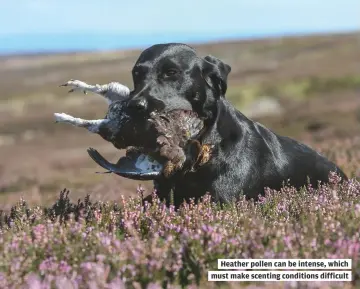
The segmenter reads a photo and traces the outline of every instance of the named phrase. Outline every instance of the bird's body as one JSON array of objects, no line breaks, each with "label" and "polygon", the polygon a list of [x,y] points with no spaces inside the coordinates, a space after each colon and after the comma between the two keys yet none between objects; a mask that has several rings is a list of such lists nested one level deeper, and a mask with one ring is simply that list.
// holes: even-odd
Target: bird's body
[{"label": "bird's body", "polygon": [[144,117],[139,117],[137,118],[131,117],[127,109],[126,100],[116,100],[109,105],[108,111],[105,117],[108,121],[99,126],[98,134],[104,139],[110,142],[118,149],[124,149],[130,146],[141,147],[147,147],[150,149],[154,149],[156,144],[156,139],[154,135],[148,134],[148,131],[150,124]]},{"label": "bird's body", "polygon": [[[108,162],[99,152],[94,149],[90,148],[88,152],[91,158],[99,165],[110,172],[132,179],[153,180],[159,177],[164,176],[168,178],[178,171],[183,168],[187,161],[189,170],[206,163],[209,159],[210,152],[207,150],[210,146],[203,146],[193,137],[198,136],[204,125],[193,111],[176,110],[166,113],[153,113],[150,118],[146,120],[146,127],[135,122],[125,114],[121,114],[122,118],[116,116],[120,111],[120,106],[115,105],[114,110],[109,109],[109,116],[113,118],[114,122],[111,121],[101,129],[99,134],[105,139],[113,143],[116,148],[127,148],[126,157],[120,158],[116,164]],[[112,127],[116,127],[120,129],[111,133]],[[123,120],[121,124],[117,121]]]},{"label": "bird's body", "polygon": [[[175,171],[182,168],[186,160],[186,152],[184,149],[188,142],[199,134],[204,124],[193,111],[177,110],[165,113],[152,113],[149,118],[135,117],[131,117],[128,112],[124,101],[116,101],[110,104],[106,119],[110,120],[100,126],[98,134],[104,139],[110,142],[118,149],[124,149],[129,147],[145,154],[152,154],[157,159],[164,159],[165,161],[163,172],[167,178]],[[194,148],[193,152],[200,153],[199,146]]]}]

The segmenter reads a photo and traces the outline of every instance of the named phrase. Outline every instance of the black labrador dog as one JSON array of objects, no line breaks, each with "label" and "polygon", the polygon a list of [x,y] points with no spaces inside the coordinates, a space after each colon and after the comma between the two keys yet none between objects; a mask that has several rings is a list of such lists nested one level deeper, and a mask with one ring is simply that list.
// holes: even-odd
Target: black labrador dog
[{"label": "black labrador dog", "polygon": [[194,172],[189,172],[181,176],[168,179],[161,179],[153,182],[159,198],[168,200],[172,189],[175,206],[179,206],[183,201],[192,198],[198,199],[209,191],[214,201],[225,203],[232,201],[243,194],[248,198],[256,199],[260,195],[264,193],[264,188],[280,189],[284,183],[290,181],[290,185],[298,188],[309,183],[316,187],[319,181],[327,183],[329,172],[334,171],[345,181],[347,176],[333,163],[309,147],[293,139],[278,135],[259,123],[253,121],[245,116],[226,100],[227,80],[231,67],[213,56],[199,57],[193,48],[184,44],[174,43],[154,45],[143,51],[134,66],[132,71],[134,86],[128,105],[134,112],[147,114],[154,110],[163,111],[169,111],[175,109],[190,109],[196,112],[205,122],[206,128],[199,138],[201,143],[214,144],[213,155],[209,162]]}]

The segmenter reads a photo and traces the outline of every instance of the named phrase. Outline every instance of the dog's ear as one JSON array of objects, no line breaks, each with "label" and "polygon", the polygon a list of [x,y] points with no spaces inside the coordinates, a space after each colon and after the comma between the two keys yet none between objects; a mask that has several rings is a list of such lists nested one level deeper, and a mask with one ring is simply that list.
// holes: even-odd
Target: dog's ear
[{"label": "dog's ear", "polygon": [[205,60],[217,66],[219,69],[221,73],[223,78],[226,80],[228,75],[231,71],[231,66],[223,62],[219,59],[213,56],[209,55],[203,58],[205,59]]},{"label": "dog's ear", "polygon": [[231,67],[223,62],[219,59],[213,56],[209,55],[204,57],[203,76],[207,84],[212,88],[218,91],[219,96],[223,96],[224,98],[227,88],[227,79],[228,75],[231,71]]}]

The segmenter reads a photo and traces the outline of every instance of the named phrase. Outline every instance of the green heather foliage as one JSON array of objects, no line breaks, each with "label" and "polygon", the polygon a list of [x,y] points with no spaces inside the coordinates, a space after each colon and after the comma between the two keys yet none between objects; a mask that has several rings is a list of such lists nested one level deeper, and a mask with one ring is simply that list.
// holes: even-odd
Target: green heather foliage
[{"label": "green heather foliage", "polygon": [[[352,258],[354,283],[360,279],[360,182],[354,179],[341,184],[337,175],[330,175],[331,183],[316,190],[309,186],[299,191],[286,186],[280,191],[267,190],[257,203],[243,199],[223,207],[211,202],[208,194],[201,202],[185,204],[178,210],[166,206],[153,194],[154,204],[141,206],[143,190],[138,188],[138,198],[122,199],[121,204],[97,202],[93,203],[88,197],[75,203],[70,202],[67,190],[62,191],[56,203],[50,208],[29,207],[24,199],[14,206],[10,212],[0,214],[0,288],[166,288],[197,287],[208,288],[215,285],[207,283],[207,270],[217,270],[217,258]],[[344,288],[344,284],[333,284],[331,286]],[[265,282],[257,286],[274,286]],[[242,287],[250,284],[236,283]],[[312,288],[321,287],[319,283]]]}]

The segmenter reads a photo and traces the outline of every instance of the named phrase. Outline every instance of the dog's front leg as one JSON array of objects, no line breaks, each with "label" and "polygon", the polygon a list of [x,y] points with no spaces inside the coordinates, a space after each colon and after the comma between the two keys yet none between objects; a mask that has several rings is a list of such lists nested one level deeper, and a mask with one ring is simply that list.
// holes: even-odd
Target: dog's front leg
[{"label": "dog's front leg", "polygon": [[[153,181],[154,187],[155,192],[158,197],[160,200],[161,201],[165,200],[167,205],[169,206],[170,204],[170,195],[172,188],[172,184],[167,179],[163,178],[163,179]],[[143,199],[143,202],[147,201],[148,203],[152,203],[153,199],[152,198],[152,194],[149,195]]]}]

